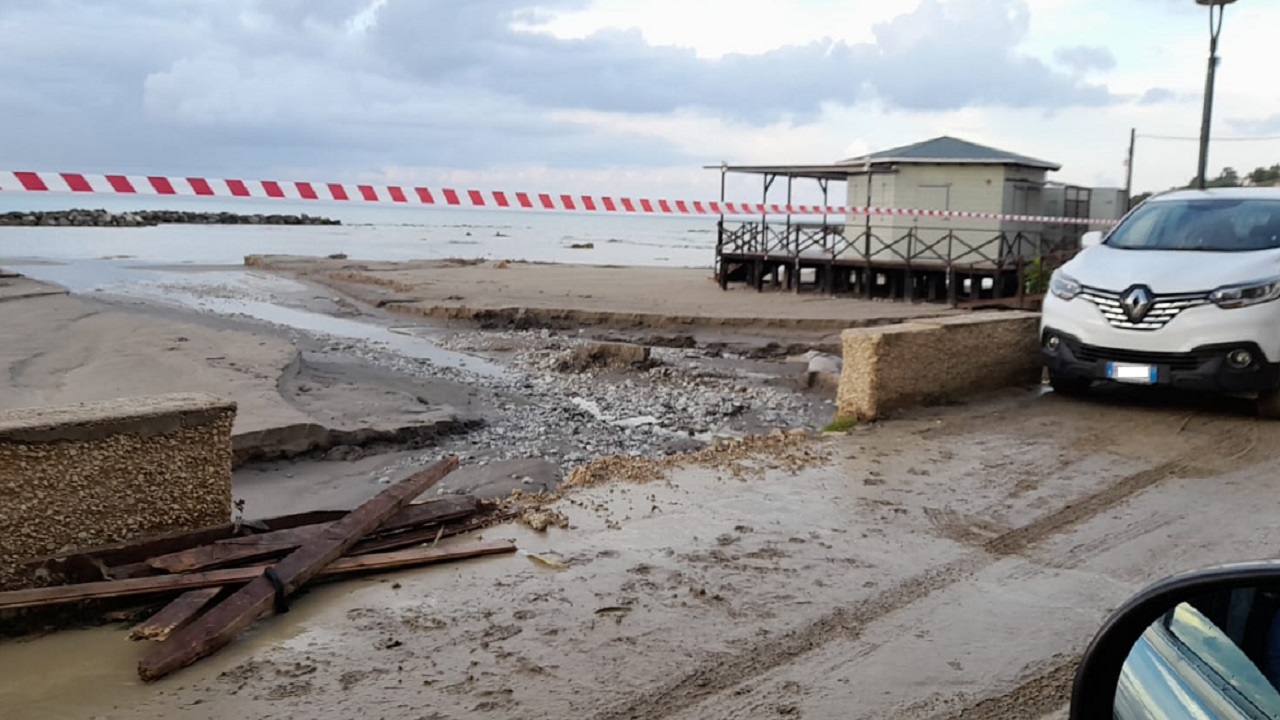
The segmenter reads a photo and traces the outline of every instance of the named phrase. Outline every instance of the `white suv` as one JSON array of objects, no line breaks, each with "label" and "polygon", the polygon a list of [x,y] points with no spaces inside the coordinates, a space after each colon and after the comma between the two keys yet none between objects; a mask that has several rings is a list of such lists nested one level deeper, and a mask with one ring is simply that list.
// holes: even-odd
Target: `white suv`
[{"label": "white suv", "polygon": [[1258,395],[1258,412],[1267,417],[1280,417],[1280,201],[1280,188],[1237,188],[1198,191],[1176,191],[1151,198],[1129,213],[1104,239],[1101,233],[1087,233],[1082,243],[1086,248],[1053,274],[1042,310],[1041,345],[1053,389],[1065,394],[1082,393],[1097,380]]}]

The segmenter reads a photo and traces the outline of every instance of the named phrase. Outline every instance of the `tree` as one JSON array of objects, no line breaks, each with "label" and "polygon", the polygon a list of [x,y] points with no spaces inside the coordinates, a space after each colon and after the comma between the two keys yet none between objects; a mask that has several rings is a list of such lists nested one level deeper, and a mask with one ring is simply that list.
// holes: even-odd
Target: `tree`
[{"label": "tree", "polygon": [[[1205,188],[1213,188],[1240,187],[1240,179],[1238,173],[1234,168],[1226,167],[1217,178],[1206,178]],[[1186,185],[1186,188],[1197,188],[1197,179],[1194,178]]]},{"label": "tree", "polygon": [[[1258,167],[1242,178],[1233,167],[1225,167],[1217,178],[1206,179],[1206,188],[1220,188],[1239,187],[1243,184],[1256,185],[1280,183],[1280,162],[1267,167]],[[1140,203],[1152,196],[1151,191],[1132,196],[1130,203],[1130,208],[1136,207]],[[1182,188],[1171,188],[1171,190],[1186,189],[1192,189],[1198,187],[1197,182],[1195,178]]]},{"label": "tree", "polygon": [[1234,168],[1226,167],[1216,178],[1206,179],[1206,188],[1216,188],[1239,187],[1240,183],[1240,179],[1238,173]]},{"label": "tree", "polygon": [[1280,179],[1280,164],[1275,164],[1268,168],[1260,167],[1251,172],[1248,177],[1251,183],[1256,184],[1261,184],[1274,182]]}]

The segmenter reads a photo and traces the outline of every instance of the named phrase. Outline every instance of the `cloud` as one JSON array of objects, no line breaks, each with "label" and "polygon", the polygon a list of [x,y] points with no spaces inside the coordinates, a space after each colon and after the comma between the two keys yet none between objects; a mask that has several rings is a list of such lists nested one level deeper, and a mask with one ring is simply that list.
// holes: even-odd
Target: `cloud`
[{"label": "cloud", "polygon": [[[529,4],[528,0],[481,0],[474,2],[389,0],[379,11],[373,33],[377,38],[376,51],[405,72],[426,81],[484,87],[542,107],[640,113],[660,113],[700,108],[761,126],[786,117],[813,119],[826,101],[850,105],[873,98],[907,110],[947,110],[972,105],[1051,108],[1109,103],[1109,91],[1059,72],[1016,49],[1027,33],[1028,7],[1018,0],[925,0],[917,10],[874,27],[875,42],[851,43],[827,40],[786,46],[756,55],[732,54],[712,59],[698,58],[692,49],[649,45],[638,30],[603,30],[582,38],[560,38],[511,26]],[[545,2],[539,7],[557,9],[580,6],[581,2]]]},{"label": "cloud", "polygon": [[1088,83],[1055,71],[1042,61],[1016,50],[1028,33],[1029,13],[1026,3],[1009,0],[954,0],[948,3],[926,0],[916,11],[875,27],[876,47],[880,60],[867,79],[890,105],[909,110],[953,110],[971,106],[1056,109],[1077,106],[1102,106],[1114,100],[1105,86]]},{"label": "cloud", "polygon": [[1236,132],[1247,135],[1254,136],[1280,135],[1280,114],[1275,114],[1268,117],[1251,119],[1232,119],[1230,124]]},{"label": "cloud", "polygon": [[[87,0],[0,0],[0,73],[9,80],[0,86],[0,157],[18,167],[138,172],[273,173],[394,167],[477,168],[526,164],[546,167],[669,166],[700,158],[698,142],[671,136],[684,123],[701,132],[727,122],[738,144],[766,128],[790,133],[838,109],[869,104],[895,111],[943,112],[970,107],[1049,109],[1107,104],[1116,100],[1106,87],[1063,72],[1018,48],[1027,35],[1027,0],[923,0],[915,10],[874,26],[867,42],[816,40],[759,53],[700,58],[692,49],[651,44],[638,30],[610,29],[568,39],[538,29],[557,14],[584,10],[590,0]],[[831,22],[858,22],[856,13],[836,10]]]},{"label": "cloud", "polygon": [[1161,87],[1153,87],[1144,92],[1138,100],[1139,104],[1146,105],[1160,104],[1173,102],[1179,99],[1179,94],[1170,89]]},{"label": "cloud", "polygon": [[1101,46],[1076,46],[1057,49],[1054,54],[1055,61],[1078,72],[1099,71],[1113,70],[1116,66],[1115,57],[1108,48]]}]

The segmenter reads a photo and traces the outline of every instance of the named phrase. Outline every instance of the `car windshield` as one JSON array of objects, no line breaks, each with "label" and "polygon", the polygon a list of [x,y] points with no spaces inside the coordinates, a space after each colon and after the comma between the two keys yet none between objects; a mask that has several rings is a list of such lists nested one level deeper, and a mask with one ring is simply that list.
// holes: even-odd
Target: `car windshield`
[{"label": "car windshield", "polygon": [[1141,250],[1181,250],[1237,252],[1280,248],[1280,199],[1236,199],[1214,198],[1149,203],[1138,209],[1111,234],[1105,244],[1113,248]]}]

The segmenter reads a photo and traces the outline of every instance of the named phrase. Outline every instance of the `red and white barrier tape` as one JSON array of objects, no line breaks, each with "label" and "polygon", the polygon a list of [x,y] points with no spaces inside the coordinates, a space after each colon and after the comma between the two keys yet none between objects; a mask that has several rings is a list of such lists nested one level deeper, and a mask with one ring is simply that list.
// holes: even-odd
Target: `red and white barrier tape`
[{"label": "red and white barrier tape", "polygon": [[99,174],[0,171],[0,192],[140,195],[284,199],[497,209],[514,209],[623,214],[713,216],[799,215],[804,216],[888,216],[983,220],[1104,226],[1116,224],[1110,220],[955,211],[877,207],[797,205],[670,200],[604,196],[471,190],[362,184],[266,181]]}]

